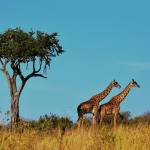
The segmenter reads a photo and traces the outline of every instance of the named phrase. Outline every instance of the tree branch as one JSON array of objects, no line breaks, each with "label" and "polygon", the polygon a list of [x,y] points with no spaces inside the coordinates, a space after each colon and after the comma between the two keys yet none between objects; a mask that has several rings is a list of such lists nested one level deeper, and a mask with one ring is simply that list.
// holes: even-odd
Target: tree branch
[{"label": "tree branch", "polygon": [[33,63],[33,72],[36,73],[37,73],[41,70],[42,66],[42,59],[41,57],[39,61],[40,61],[39,67],[36,71],[35,62],[36,58],[34,58]]},{"label": "tree branch", "polygon": [[47,77],[41,74],[35,74],[32,76],[37,77],[47,78]]},{"label": "tree branch", "polygon": [[23,89],[26,83],[26,80],[23,80],[21,85],[18,90],[17,94],[20,96]]},{"label": "tree branch", "polygon": [[40,64],[39,69],[35,72],[37,73],[41,70],[42,66],[42,58],[40,58]]},{"label": "tree branch", "polygon": [[2,66],[2,68],[0,68],[0,69],[6,76],[8,80],[10,80],[10,76],[7,70],[6,69],[6,64],[8,63],[4,63],[1,58],[0,61],[0,62]]},{"label": "tree branch", "polygon": [[2,67],[1,70],[2,72],[5,67],[4,63],[0,57],[0,62]]},{"label": "tree branch", "polygon": [[33,72],[35,72],[35,59],[37,58],[33,58]]},{"label": "tree branch", "polygon": [[[42,67],[42,58],[40,58],[40,60],[39,64],[40,62],[39,67],[36,71],[35,64],[35,60],[34,58],[33,62],[32,66],[33,64],[33,69],[32,73],[31,73],[25,77],[23,77],[25,81],[26,79],[26,81],[32,77],[38,77],[47,78],[47,77],[39,73]],[[20,74],[21,76],[21,72],[20,70]]]},{"label": "tree branch", "polygon": [[30,79],[32,77],[37,77],[48,78],[44,76],[45,75],[34,73],[36,72],[32,72],[32,73],[26,76],[25,79],[26,80]]},{"label": "tree branch", "polygon": [[16,67],[16,70],[19,76],[22,81],[26,79],[25,78],[22,73],[19,65]]},{"label": "tree branch", "polygon": [[2,60],[1,58],[0,61],[0,62],[2,66],[2,68],[0,69],[4,74],[7,80],[9,88],[10,88],[10,93],[12,97],[13,93],[11,83],[11,78],[6,68],[6,64],[9,62],[5,61],[5,64]]},{"label": "tree branch", "polygon": [[4,64],[1,58],[0,57],[0,61],[3,66]]},{"label": "tree branch", "polygon": [[12,79],[15,80],[16,80],[18,73],[17,74],[16,70],[13,71]]}]

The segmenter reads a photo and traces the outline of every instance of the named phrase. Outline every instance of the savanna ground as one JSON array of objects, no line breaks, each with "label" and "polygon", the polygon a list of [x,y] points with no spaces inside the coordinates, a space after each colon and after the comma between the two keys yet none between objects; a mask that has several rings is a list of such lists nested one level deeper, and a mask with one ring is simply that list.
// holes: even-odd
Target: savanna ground
[{"label": "savanna ground", "polygon": [[149,114],[148,117],[143,116],[135,119],[131,119],[125,124],[120,124],[116,131],[113,130],[112,126],[106,125],[100,128],[98,127],[94,129],[87,123],[83,128],[79,129],[76,128],[76,125],[67,118],[58,118],[55,116],[45,116],[39,119],[39,121],[34,121],[30,123],[28,122],[21,124],[14,130],[12,130],[8,127],[2,127],[0,130],[0,150],[150,150],[150,127]]},{"label": "savanna ground", "polygon": [[38,150],[149,150],[150,148],[150,126],[146,126],[142,125],[135,128],[136,127],[122,127],[120,126],[114,133],[112,129],[107,128],[97,129],[94,130],[90,128],[86,129],[87,128],[81,129],[75,129],[67,131],[66,131],[63,136],[60,130],[56,130],[53,134],[39,133],[37,131],[31,130],[27,130],[22,133],[16,133],[10,132],[0,131],[0,149],[3,150],[31,150],[29,149]]}]

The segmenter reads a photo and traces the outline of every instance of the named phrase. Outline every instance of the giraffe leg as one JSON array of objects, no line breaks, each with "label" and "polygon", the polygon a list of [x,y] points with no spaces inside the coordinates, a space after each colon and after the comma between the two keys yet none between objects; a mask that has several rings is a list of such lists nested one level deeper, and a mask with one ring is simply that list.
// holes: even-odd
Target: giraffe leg
[{"label": "giraffe leg", "polygon": [[92,122],[92,126],[95,127],[96,127],[97,121],[97,119],[98,109],[96,105],[93,109],[93,113]]},{"label": "giraffe leg", "polygon": [[82,111],[80,104],[77,108],[78,117],[77,124],[78,128],[80,128],[83,123],[83,114],[84,116],[83,109]]},{"label": "giraffe leg", "polygon": [[83,115],[81,118],[81,127],[83,127],[84,122],[85,118]]},{"label": "giraffe leg", "polygon": [[81,126],[81,118],[79,117],[77,121],[77,125],[79,129]]},{"label": "giraffe leg", "polygon": [[118,129],[117,128],[118,120],[118,113],[117,111],[114,115],[114,130]]},{"label": "giraffe leg", "polygon": [[102,126],[102,122],[103,122],[104,115],[101,115],[100,118],[100,126]]},{"label": "giraffe leg", "polygon": [[94,114],[92,118],[92,124],[94,128],[96,125],[96,115]]},{"label": "giraffe leg", "polygon": [[119,118],[117,119],[121,120],[122,124],[124,121],[124,116],[123,115],[119,113],[119,117],[118,115]]},{"label": "giraffe leg", "polygon": [[81,113],[78,118],[77,123],[79,129],[82,125],[83,123],[83,114]]},{"label": "giraffe leg", "polygon": [[99,124],[99,112],[97,110],[96,117],[96,125]]},{"label": "giraffe leg", "polygon": [[100,123],[99,123],[101,127],[102,125],[102,124],[105,114],[105,112],[101,109],[99,116],[100,118],[99,117]]}]

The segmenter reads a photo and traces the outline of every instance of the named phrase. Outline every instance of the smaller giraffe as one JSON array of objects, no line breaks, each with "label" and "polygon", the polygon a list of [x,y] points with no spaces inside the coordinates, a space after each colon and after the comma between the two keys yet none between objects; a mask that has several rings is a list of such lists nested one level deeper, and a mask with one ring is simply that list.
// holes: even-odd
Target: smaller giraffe
[{"label": "smaller giraffe", "polygon": [[125,98],[128,94],[132,87],[136,87],[140,88],[139,84],[133,79],[132,80],[126,87],[122,92],[115,96],[111,98],[111,100],[107,103],[100,106],[98,111],[100,123],[101,126],[102,124],[102,122],[105,115],[109,114],[113,114],[114,116],[114,129],[118,128],[117,127],[118,116],[119,114],[120,108],[120,104]]},{"label": "smaller giraffe", "polygon": [[117,82],[114,80],[113,80],[106,89],[102,92],[91,97],[90,100],[84,102],[80,104],[79,105],[77,108],[78,115],[78,119],[77,121],[78,127],[82,126],[80,125],[83,124],[83,118],[84,114],[88,113],[92,113],[93,115],[93,126],[97,125],[96,124],[96,120],[99,104],[99,102],[105,98],[111,91],[113,87],[120,88],[121,88],[121,87],[118,82]]}]

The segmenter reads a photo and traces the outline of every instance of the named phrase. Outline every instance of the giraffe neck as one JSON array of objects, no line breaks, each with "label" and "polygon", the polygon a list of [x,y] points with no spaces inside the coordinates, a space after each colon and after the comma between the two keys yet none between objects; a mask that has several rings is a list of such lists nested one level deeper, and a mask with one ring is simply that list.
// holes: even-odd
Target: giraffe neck
[{"label": "giraffe neck", "polygon": [[108,87],[102,92],[96,95],[96,99],[98,103],[106,97],[111,91],[113,87],[112,83],[110,83]]},{"label": "giraffe neck", "polygon": [[118,98],[117,99],[118,103],[121,103],[128,94],[130,91],[132,87],[132,84],[130,82],[125,89],[117,96]]}]

